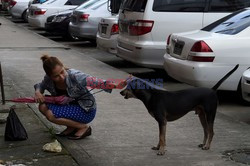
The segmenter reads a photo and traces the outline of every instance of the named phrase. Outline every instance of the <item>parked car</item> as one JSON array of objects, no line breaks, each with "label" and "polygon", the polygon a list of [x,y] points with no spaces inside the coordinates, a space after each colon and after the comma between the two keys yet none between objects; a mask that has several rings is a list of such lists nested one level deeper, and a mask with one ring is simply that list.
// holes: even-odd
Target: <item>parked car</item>
[{"label": "parked car", "polygon": [[249,103],[250,103],[250,69],[249,69],[245,71],[242,76],[241,83],[241,90],[242,98]]},{"label": "parked car", "polygon": [[166,45],[165,40],[170,33],[177,32],[182,32],[191,30],[200,29],[214,21],[219,19],[239,9],[249,6],[249,0],[243,0],[232,3],[227,0],[150,0],[126,0],[123,5],[120,13],[119,14],[119,26],[120,30],[118,38],[117,55],[122,58],[142,66],[157,68],[163,68],[163,57]]},{"label": "parked car", "polygon": [[106,51],[113,54],[116,54],[117,52],[116,45],[117,47],[117,38],[119,33],[118,20],[118,15],[114,15],[114,16],[109,17],[101,19],[101,20],[98,27],[97,38],[97,47],[102,50]]},{"label": "parked car", "polygon": [[[69,29],[68,29],[71,17],[72,14],[74,9],[70,9],[62,12],[56,13],[53,15],[47,18],[47,20],[45,24],[45,29],[46,31],[55,35],[59,35],[64,37],[65,38],[72,39],[76,39],[69,33]],[[98,0],[90,0],[86,2],[85,2],[79,6],[82,9],[86,9],[90,7],[96,3],[100,1]]]},{"label": "parked car", "polygon": [[11,14],[13,18],[21,18],[25,21],[27,22],[27,12],[26,12],[28,8],[28,3],[29,5],[30,0],[11,0],[11,5],[12,3],[10,10],[10,14]]},{"label": "parked car", "polygon": [[169,36],[167,42],[167,52],[164,56],[164,67],[168,74],[170,76],[179,81],[195,86],[211,88],[227,73],[237,64],[239,64],[239,68],[228,78],[223,82],[219,89],[223,90],[236,91],[241,89],[240,81],[243,73],[246,69],[250,67],[250,51],[249,47],[250,37],[250,7],[236,12],[217,21],[207,26],[200,30],[180,33],[174,33]]},{"label": "parked car", "polygon": [[73,9],[68,10],[57,13],[54,15],[48,17],[46,22],[45,25],[45,30],[50,33],[55,35],[59,35],[65,38],[72,38],[68,32],[69,32],[68,29],[69,24],[71,15],[72,15]]},{"label": "parked car", "polygon": [[1,0],[2,4],[2,10],[6,11],[7,9],[8,11],[9,5],[9,0]]},{"label": "parked car", "polygon": [[59,12],[75,8],[84,2],[88,1],[86,0],[50,0],[42,4],[31,4],[31,7],[30,5],[29,10],[28,21],[31,26],[42,28],[45,28],[45,23],[48,17],[52,15],[53,15],[53,13]]},{"label": "parked car", "polygon": [[101,1],[91,7],[90,8],[81,10],[77,8],[78,9],[75,9],[72,16],[71,17],[71,21],[69,25],[69,29],[72,36],[75,36],[79,38],[87,39],[91,41],[96,42],[96,36],[98,29],[98,25],[102,17],[103,18],[111,16],[111,14],[108,10],[107,5],[107,0],[101,0]]}]

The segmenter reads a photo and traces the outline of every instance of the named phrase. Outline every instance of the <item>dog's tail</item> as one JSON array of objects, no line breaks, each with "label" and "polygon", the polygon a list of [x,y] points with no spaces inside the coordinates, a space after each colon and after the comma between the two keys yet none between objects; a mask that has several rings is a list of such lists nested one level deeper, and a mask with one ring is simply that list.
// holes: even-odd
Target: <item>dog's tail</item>
[{"label": "dog's tail", "polygon": [[230,71],[220,80],[212,87],[213,90],[217,90],[220,85],[235,71],[236,71],[239,66],[239,64],[238,64]]}]

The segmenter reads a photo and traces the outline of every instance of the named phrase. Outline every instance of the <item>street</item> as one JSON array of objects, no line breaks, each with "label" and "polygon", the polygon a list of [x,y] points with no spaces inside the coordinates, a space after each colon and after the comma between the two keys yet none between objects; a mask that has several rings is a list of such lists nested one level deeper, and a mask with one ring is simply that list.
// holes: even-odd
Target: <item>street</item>
[{"label": "street", "polygon": [[[97,101],[99,110],[95,119],[91,124],[94,131],[92,136],[86,139],[78,141],[71,141],[64,138],[58,138],[59,140],[79,165],[190,165],[203,166],[226,165],[245,165],[241,162],[235,162],[239,157],[231,161],[228,156],[224,155],[226,151],[231,151],[250,148],[249,135],[250,114],[249,106],[242,105],[237,97],[236,92],[218,92],[219,102],[218,113],[215,122],[215,134],[210,151],[201,151],[197,146],[202,139],[203,131],[197,116],[192,111],[181,119],[167,125],[167,151],[165,156],[158,157],[150,148],[158,143],[158,127],[156,121],[150,116],[142,103],[138,100],[131,99],[125,100],[120,96],[119,90],[115,90],[110,94],[102,93],[96,94]],[[162,78],[164,81],[163,87],[170,91],[188,88],[192,87],[191,86],[178,82],[167,76],[164,70],[159,70],[140,67],[125,61],[113,55],[104,52],[97,49],[95,44],[85,41],[67,41],[59,37],[50,35],[42,30],[30,27],[28,24],[18,20],[13,20],[8,16],[0,16],[0,21],[2,24],[0,27],[0,59],[4,76],[4,80],[11,80],[18,96],[32,96],[34,92],[33,85],[41,80],[44,75],[40,58],[42,54],[46,54],[59,57],[67,67],[78,69],[94,76],[106,79],[111,78],[117,79],[126,78],[129,74],[146,79],[153,79]],[[51,126],[51,124],[38,112],[36,103],[28,105],[46,125]],[[61,130],[61,126],[54,126],[59,130]],[[249,162],[249,156],[245,163]]]}]

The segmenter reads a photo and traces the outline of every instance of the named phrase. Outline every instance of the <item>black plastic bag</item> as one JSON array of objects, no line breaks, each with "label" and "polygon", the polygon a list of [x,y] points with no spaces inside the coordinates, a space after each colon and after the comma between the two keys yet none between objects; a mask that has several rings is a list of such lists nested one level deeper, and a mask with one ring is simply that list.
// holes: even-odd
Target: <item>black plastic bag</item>
[{"label": "black plastic bag", "polygon": [[28,139],[28,136],[26,131],[18,117],[14,110],[14,108],[10,108],[9,114],[7,118],[6,126],[5,131],[5,141],[19,141]]}]

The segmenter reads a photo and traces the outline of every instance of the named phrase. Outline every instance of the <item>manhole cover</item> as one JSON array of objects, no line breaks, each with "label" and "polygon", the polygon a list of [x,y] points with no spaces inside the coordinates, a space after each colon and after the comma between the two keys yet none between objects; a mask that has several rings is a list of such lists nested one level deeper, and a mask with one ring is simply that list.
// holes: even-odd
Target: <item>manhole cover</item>
[{"label": "manhole cover", "polygon": [[250,149],[237,149],[239,150],[234,150],[226,151],[222,154],[227,157],[231,160],[236,162],[245,164],[249,165],[250,163]]}]

